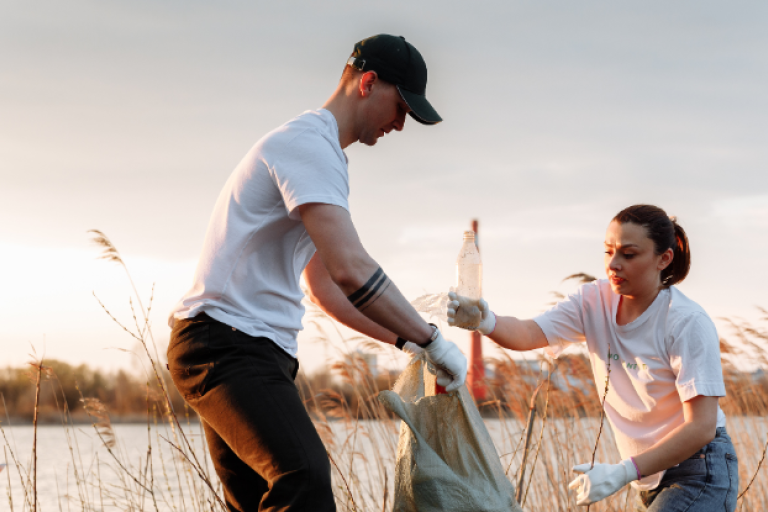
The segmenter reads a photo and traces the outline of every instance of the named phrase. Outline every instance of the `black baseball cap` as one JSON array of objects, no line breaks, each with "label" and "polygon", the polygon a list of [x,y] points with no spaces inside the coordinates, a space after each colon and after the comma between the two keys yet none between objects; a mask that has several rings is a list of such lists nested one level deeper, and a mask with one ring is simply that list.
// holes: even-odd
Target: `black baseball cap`
[{"label": "black baseball cap", "polygon": [[347,63],[357,69],[363,71],[375,71],[381,79],[396,86],[401,96],[411,110],[410,115],[417,121],[423,124],[430,125],[440,123],[442,119],[426,98],[425,93],[427,81],[427,69],[424,59],[414,46],[407,42],[404,37],[385,34],[380,34],[365,39],[355,44],[353,52]]}]

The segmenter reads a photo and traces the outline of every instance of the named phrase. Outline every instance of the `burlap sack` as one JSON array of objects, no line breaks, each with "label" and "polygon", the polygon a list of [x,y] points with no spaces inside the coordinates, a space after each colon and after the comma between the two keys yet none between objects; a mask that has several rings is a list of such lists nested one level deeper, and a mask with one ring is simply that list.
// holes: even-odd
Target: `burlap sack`
[{"label": "burlap sack", "polygon": [[434,369],[422,356],[413,359],[395,384],[392,391],[379,392],[378,398],[385,406],[402,419],[395,472],[394,512],[497,512],[522,511],[514,498],[514,486],[507,478],[494,445],[470,394],[465,386],[450,394],[435,394],[435,380]]}]

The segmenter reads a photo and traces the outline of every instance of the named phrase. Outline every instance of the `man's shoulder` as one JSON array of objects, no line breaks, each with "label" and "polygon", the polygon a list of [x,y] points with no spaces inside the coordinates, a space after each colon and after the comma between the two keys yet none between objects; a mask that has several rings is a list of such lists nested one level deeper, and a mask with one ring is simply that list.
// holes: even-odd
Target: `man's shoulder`
[{"label": "man's shoulder", "polygon": [[321,109],[307,111],[297,116],[268,133],[255,145],[263,151],[278,151],[289,148],[296,149],[315,147],[319,150],[325,148],[335,150],[334,143],[338,147],[338,131],[335,125],[335,120],[330,112]]}]

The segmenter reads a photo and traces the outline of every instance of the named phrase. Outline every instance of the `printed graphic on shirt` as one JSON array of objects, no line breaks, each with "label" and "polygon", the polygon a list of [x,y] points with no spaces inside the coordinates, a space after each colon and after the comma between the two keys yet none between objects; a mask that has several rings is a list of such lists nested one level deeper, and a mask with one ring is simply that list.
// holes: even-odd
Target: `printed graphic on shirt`
[{"label": "printed graphic on shirt", "polygon": [[609,350],[608,355],[608,359],[612,362],[619,361],[621,365],[628,369],[633,370],[647,370],[648,368],[647,364],[646,364],[641,361],[634,362],[623,360],[620,361],[620,358],[618,354],[612,353]]}]

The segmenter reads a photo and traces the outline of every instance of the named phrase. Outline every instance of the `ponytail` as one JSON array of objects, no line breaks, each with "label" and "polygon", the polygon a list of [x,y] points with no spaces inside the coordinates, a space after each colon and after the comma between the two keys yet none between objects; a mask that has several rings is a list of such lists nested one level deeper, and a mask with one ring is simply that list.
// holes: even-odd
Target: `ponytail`
[{"label": "ponytail", "polygon": [[677,222],[676,218],[667,216],[666,212],[660,208],[650,205],[635,205],[624,209],[615,216],[613,220],[621,224],[628,223],[634,223],[646,228],[648,237],[654,242],[655,254],[660,255],[668,249],[673,249],[673,260],[661,273],[661,281],[663,286],[667,287],[682,282],[689,273],[691,261],[689,242],[685,231]]},{"label": "ponytail", "polygon": [[674,256],[672,262],[661,272],[661,278],[663,286],[670,286],[678,283],[684,280],[690,269],[690,249],[688,239],[684,230],[677,222],[675,217],[671,217],[670,221],[673,225],[675,241],[673,246]]}]

